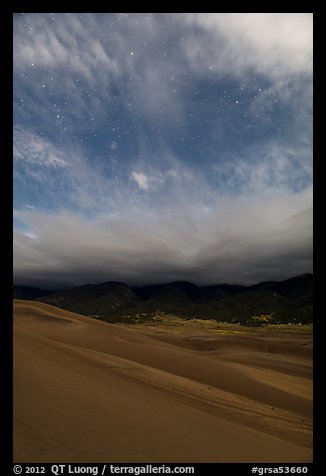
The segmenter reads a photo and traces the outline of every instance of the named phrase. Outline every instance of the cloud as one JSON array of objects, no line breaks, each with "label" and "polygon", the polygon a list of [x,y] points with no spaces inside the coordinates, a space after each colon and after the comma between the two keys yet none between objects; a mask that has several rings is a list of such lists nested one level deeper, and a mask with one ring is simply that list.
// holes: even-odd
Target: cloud
[{"label": "cloud", "polygon": [[107,161],[104,165],[95,163],[94,160],[90,161],[86,152],[79,145],[59,144],[38,135],[22,127],[14,127],[14,175],[15,205],[18,209],[27,207],[26,201],[36,209],[60,209],[64,208],[81,211],[87,214],[95,214],[99,211],[110,212],[117,202],[121,201],[118,180],[111,184],[106,175],[111,169],[111,162]]},{"label": "cloud", "polygon": [[77,15],[76,14],[26,14],[23,21],[19,18],[15,18],[14,25],[14,72],[21,80],[15,84],[15,98],[24,97],[24,104],[17,103],[24,108],[22,112],[27,123],[32,118],[38,118],[42,124],[52,127],[54,134],[56,129],[58,110],[61,120],[65,122],[69,132],[76,130],[75,122],[76,114],[80,119],[78,130],[87,130],[102,122],[105,116],[105,108],[103,111],[103,97],[106,96],[109,104],[114,95],[111,90],[112,85],[120,78],[120,67],[117,58],[120,49],[115,48],[116,41],[111,38],[113,44],[107,45],[107,31],[105,27],[100,28],[96,18],[90,14]]},{"label": "cloud", "polygon": [[209,209],[203,205],[184,206],[177,203],[168,203],[159,209],[142,208],[131,206],[112,216],[101,216],[88,220],[74,212],[65,211],[49,215],[29,210],[20,212],[20,218],[28,228],[27,234],[16,229],[14,237],[14,271],[17,283],[24,281],[45,286],[71,285],[108,280],[116,280],[137,284],[168,281],[172,279],[187,279],[202,284],[223,282],[248,283],[266,279],[280,279],[312,270],[312,193],[310,189],[295,195],[284,194],[277,198],[270,196],[262,199],[218,197],[214,206]]},{"label": "cloud", "polygon": [[133,171],[131,175],[131,178],[136,182],[140,189],[145,190],[147,190],[149,186],[148,179],[148,178],[145,174],[138,172]]},{"label": "cloud", "polygon": [[13,133],[13,154],[14,160],[22,161],[28,163],[41,165],[44,167],[55,167],[63,168],[67,166],[67,164],[63,153],[60,153],[58,149],[50,141],[35,134],[34,133],[20,127],[15,127]]},{"label": "cloud", "polygon": [[[291,75],[312,73],[313,19],[312,13],[190,13],[188,14],[179,14],[180,22],[199,27],[201,35],[187,45],[186,53],[194,68],[203,68],[207,71],[210,67],[237,75],[241,75],[249,70],[277,79]],[[221,46],[216,50],[216,41]]]},{"label": "cloud", "polygon": [[222,193],[252,195],[257,197],[272,194],[277,195],[285,191],[294,193],[309,187],[312,182],[313,169],[312,171],[311,153],[309,145],[304,142],[299,144],[285,143],[277,141],[267,141],[260,145],[255,144],[237,156],[234,160],[224,163],[222,167],[218,165],[212,167],[210,171],[210,179]]},{"label": "cloud", "polygon": [[15,67],[23,69],[30,65],[34,67],[50,67],[65,70],[79,74],[87,80],[94,80],[98,68],[108,74],[118,74],[119,67],[116,60],[108,55],[98,38],[97,25],[92,15],[85,14],[81,16],[66,14],[25,15],[25,24],[15,22],[16,32],[20,32],[14,36],[14,57]]}]

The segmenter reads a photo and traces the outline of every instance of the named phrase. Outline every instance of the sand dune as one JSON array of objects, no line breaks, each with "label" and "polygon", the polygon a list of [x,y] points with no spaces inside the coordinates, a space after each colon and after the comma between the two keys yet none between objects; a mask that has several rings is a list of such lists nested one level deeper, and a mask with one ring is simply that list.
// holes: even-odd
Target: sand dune
[{"label": "sand dune", "polygon": [[14,462],[21,462],[258,462],[312,462],[312,367],[311,344],[308,337],[211,335],[204,332],[171,334],[156,330],[130,328],[120,325],[112,325],[55,308],[42,303],[15,300],[14,305]]}]

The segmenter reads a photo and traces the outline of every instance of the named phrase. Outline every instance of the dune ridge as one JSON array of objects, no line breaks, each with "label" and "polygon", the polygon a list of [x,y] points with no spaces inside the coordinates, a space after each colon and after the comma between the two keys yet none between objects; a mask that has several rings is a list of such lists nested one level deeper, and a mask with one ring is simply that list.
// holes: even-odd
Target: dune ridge
[{"label": "dune ridge", "polygon": [[38,302],[14,300],[14,462],[280,462],[312,462],[312,373],[311,342],[307,339],[283,336],[246,338],[242,336],[210,336],[204,333],[172,335],[161,331],[109,324]]}]

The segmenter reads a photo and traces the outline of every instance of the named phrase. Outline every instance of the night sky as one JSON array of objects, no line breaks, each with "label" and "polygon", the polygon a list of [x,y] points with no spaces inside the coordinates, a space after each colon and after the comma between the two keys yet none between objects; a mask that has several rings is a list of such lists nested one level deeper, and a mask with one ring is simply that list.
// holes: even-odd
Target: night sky
[{"label": "night sky", "polygon": [[14,19],[14,283],[54,289],[113,280],[135,285],[185,280],[200,284],[238,283],[249,284],[265,280],[280,280],[312,270],[312,13],[183,13],[17,14]]}]

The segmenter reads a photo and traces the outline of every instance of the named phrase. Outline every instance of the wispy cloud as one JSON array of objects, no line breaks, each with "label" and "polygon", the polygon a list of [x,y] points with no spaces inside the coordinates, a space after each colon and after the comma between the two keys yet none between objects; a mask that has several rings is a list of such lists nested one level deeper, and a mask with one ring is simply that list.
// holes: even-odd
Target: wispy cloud
[{"label": "wispy cloud", "polygon": [[14,160],[23,161],[32,164],[37,164],[43,167],[66,167],[67,163],[64,157],[64,153],[60,152],[50,141],[20,127],[14,128],[13,139],[13,156]]},{"label": "wispy cloud", "polygon": [[115,57],[110,57],[99,40],[99,30],[93,16],[85,14],[80,16],[67,14],[44,14],[42,15],[26,15],[26,23],[21,22],[16,28],[20,28],[19,35],[15,35],[14,52],[15,67],[24,70],[27,66],[40,67],[51,67],[66,70],[70,73],[78,73],[87,80],[94,81],[98,70],[112,74],[117,74],[120,69]]},{"label": "wispy cloud", "polygon": [[26,208],[26,193],[30,196],[30,202],[29,207],[33,206],[36,209],[59,209],[66,208],[89,214],[96,213],[100,210],[110,211],[117,200],[118,189],[116,185],[110,188],[108,181],[103,174],[103,167],[90,162],[81,147],[65,146],[56,144],[52,141],[39,136],[28,130],[19,127],[14,129],[14,182],[16,207]]},{"label": "wispy cloud", "polygon": [[[148,22],[134,14],[119,14],[105,15],[101,18],[90,14],[59,14],[25,15],[25,21],[15,22],[14,61],[15,72],[25,75],[25,83],[39,96],[38,109],[43,118],[48,115],[48,94],[42,92],[42,79],[52,71],[54,84],[60,75],[61,97],[69,102],[64,109],[70,128],[74,122],[73,112],[77,107],[83,122],[80,126],[90,128],[94,126],[88,116],[94,116],[98,124],[106,115],[100,112],[104,97],[109,109],[114,110],[117,96],[127,110],[131,107],[146,118],[169,114],[170,119],[182,126],[185,112],[185,96],[179,92],[191,89],[195,74],[197,79],[213,78],[220,74],[238,78],[266,77],[270,87],[277,83],[279,92],[289,77],[296,81],[300,75],[312,75],[312,14],[295,13],[287,14],[182,14],[148,14]],[[34,69],[38,71],[38,81],[29,82]],[[287,91],[283,97],[291,95],[292,99],[298,96]],[[123,82],[123,95],[120,89]],[[197,32],[193,35],[194,26]]]}]

